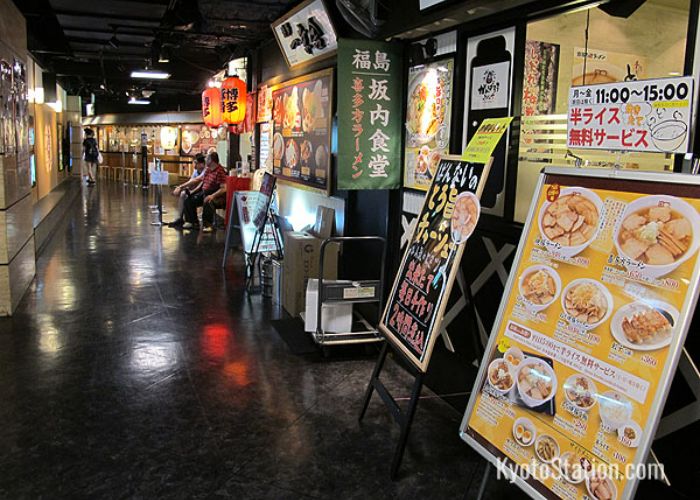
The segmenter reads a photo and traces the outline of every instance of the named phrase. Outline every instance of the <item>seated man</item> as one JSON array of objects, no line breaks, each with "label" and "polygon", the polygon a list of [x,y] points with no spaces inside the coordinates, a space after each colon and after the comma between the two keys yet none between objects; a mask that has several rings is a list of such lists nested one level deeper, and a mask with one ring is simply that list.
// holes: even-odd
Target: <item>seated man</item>
[{"label": "seated man", "polygon": [[201,189],[202,179],[205,172],[205,156],[200,153],[196,155],[194,162],[194,170],[189,180],[181,185],[176,187],[173,191],[172,195],[179,197],[177,211],[178,217],[167,225],[170,227],[177,228],[182,226],[184,222],[183,218],[185,201],[188,197],[194,194]]},{"label": "seated man", "polygon": [[[198,192],[186,198],[184,206],[184,214],[186,222],[182,225],[184,229],[198,228],[197,207],[204,205],[202,220],[206,232],[210,232],[216,208],[225,205],[226,182],[227,174],[225,170],[219,163],[219,158],[217,152],[210,152],[206,158],[206,168],[205,173],[202,178],[202,187]],[[189,181],[182,186],[189,187],[190,182],[197,182],[195,181]]]}]

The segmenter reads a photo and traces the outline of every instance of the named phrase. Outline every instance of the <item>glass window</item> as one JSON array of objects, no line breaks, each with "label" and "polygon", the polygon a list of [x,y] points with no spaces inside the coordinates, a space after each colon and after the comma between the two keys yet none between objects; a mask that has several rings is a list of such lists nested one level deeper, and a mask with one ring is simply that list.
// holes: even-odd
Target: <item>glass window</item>
[{"label": "glass window", "polygon": [[610,167],[617,164],[623,168],[653,170],[672,170],[674,159],[672,154],[654,153],[621,153],[609,151],[566,149],[566,119],[569,91],[572,86],[623,81],[627,79],[647,79],[681,75],[683,71],[690,4],[689,0],[648,0],[627,18],[612,16],[598,8],[575,11],[528,24],[522,104],[523,111],[519,150],[515,220],[524,223],[538,175],[542,168],[549,165],[573,166],[577,163],[592,167]]}]

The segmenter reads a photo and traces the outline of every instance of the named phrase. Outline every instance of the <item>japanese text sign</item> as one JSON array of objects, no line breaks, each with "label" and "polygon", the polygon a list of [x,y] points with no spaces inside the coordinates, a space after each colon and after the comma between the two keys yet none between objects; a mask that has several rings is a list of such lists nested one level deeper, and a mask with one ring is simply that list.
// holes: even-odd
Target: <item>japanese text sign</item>
[{"label": "japanese text sign", "polygon": [[340,138],[338,149],[338,189],[393,189],[400,187],[401,171],[400,155],[401,147],[402,53],[401,45],[374,41],[341,39],[338,45],[338,134]]},{"label": "japanese text sign", "polygon": [[684,153],[688,151],[692,116],[693,80],[691,76],[574,87],[570,88],[567,122],[567,147],[578,148],[649,152]]},{"label": "japanese text sign", "polygon": [[593,498],[632,499],[639,477],[632,474],[637,466],[645,463],[697,300],[700,271],[700,180],[691,175],[594,169],[550,168],[541,175],[490,338],[460,430],[462,438],[493,463],[506,468],[515,482],[533,498],[561,498],[583,500]]},{"label": "japanese text sign", "polygon": [[[260,232],[256,225],[254,220],[256,212],[259,213],[259,206],[269,206],[269,198],[265,198],[261,192],[255,191],[236,191],[234,196],[241,235],[243,250],[246,254],[255,251],[253,247],[256,234]],[[277,246],[273,231],[277,230],[274,226],[267,218],[263,218],[264,226],[264,231],[260,236],[260,242],[257,250],[259,253],[270,252],[277,250]]]},{"label": "japanese text sign", "polygon": [[331,56],[337,51],[337,45],[336,33],[325,6],[323,0],[307,0],[279,19],[272,24],[272,29],[288,65],[292,68]]},{"label": "japanese text sign", "polygon": [[422,190],[428,190],[440,157],[449,153],[453,90],[454,59],[449,59],[423,64],[409,68],[405,134],[406,134],[404,184],[405,187]]},{"label": "japanese text sign", "polygon": [[446,156],[441,159],[409,242],[378,328],[420,371],[426,371],[451,289],[459,266],[465,243],[476,227],[480,214],[480,197],[490,169],[490,162],[485,165],[466,162],[455,156]]},{"label": "japanese text sign", "polygon": [[276,86],[272,89],[273,107],[273,173],[281,179],[328,191],[330,174],[331,158],[330,152],[332,108],[332,86],[333,70],[325,70],[292,80]]},{"label": "japanese text sign", "polygon": [[493,153],[513,118],[514,117],[505,117],[503,118],[490,118],[483,120],[481,124],[463,152],[462,159],[473,162],[486,163]]}]

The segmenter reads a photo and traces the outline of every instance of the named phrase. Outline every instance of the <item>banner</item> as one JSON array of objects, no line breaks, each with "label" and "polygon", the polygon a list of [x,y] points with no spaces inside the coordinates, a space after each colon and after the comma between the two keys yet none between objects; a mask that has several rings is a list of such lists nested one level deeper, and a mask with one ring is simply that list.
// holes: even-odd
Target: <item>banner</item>
[{"label": "banner", "polygon": [[379,329],[420,371],[426,371],[451,289],[457,272],[466,241],[475,229],[481,211],[479,199],[490,170],[490,162],[485,165],[466,162],[454,156],[446,156],[441,159],[410,239],[386,306],[381,318]]},{"label": "banner", "polygon": [[454,59],[447,59],[429,64],[411,67],[409,70],[405,133],[406,137],[404,187],[423,190],[428,190],[441,156],[449,154],[453,90]]},{"label": "banner", "polygon": [[567,122],[567,146],[573,148],[650,152],[687,153],[690,143],[690,128],[692,117],[693,77],[669,78],[575,87],[570,89]]},{"label": "banner", "polygon": [[[632,499],[639,476],[632,475],[646,460],[697,300],[699,276],[698,250],[700,243],[700,187],[696,176],[612,170],[559,168],[545,170],[540,179],[494,326],[461,428],[461,436],[491,462],[515,472],[514,481],[533,498],[595,499]],[[527,469],[532,475],[519,474]]]},{"label": "banner", "polygon": [[401,177],[400,150],[401,146],[402,50],[400,45],[373,41],[340,39],[338,53],[338,136],[343,139],[338,144],[338,189],[394,189],[400,187]]},{"label": "banner", "polygon": [[525,52],[525,72],[523,86],[523,116],[546,115],[555,113],[558,79],[560,45],[531,40],[527,40]]}]

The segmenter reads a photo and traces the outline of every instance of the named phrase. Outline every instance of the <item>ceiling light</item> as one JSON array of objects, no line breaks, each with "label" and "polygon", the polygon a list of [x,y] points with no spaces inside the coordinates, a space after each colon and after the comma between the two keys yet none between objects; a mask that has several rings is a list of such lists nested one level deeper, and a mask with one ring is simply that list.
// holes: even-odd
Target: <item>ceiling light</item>
[{"label": "ceiling light", "polygon": [[131,72],[131,78],[152,79],[166,79],[170,78],[171,74],[160,71],[148,70],[137,70]]},{"label": "ceiling light", "polygon": [[148,99],[149,98],[155,93],[155,90],[148,89],[144,89],[143,91],[142,89],[142,95],[143,97]]},{"label": "ceiling light", "polygon": [[170,52],[169,48],[164,46],[160,50],[158,60],[159,63],[166,63],[170,62]]},{"label": "ceiling light", "polygon": [[139,105],[146,105],[150,104],[150,101],[146,99],[139,99],[132,97],[128,102],[128,104]]}]

